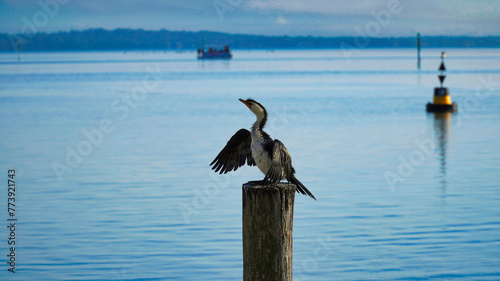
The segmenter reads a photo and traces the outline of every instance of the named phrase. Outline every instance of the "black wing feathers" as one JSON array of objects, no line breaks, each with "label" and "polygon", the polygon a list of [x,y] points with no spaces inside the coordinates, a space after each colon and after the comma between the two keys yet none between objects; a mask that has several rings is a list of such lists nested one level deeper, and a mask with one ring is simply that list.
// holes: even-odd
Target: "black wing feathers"
[{"label": "black wing feathers", "polygon": [[235,171],[246,163],[251,166],[256,165],[252,157],[250,145],[251,145],[251,135],[249,131],[245,129],[241,129],[233,135],[226,145],[211,163],[212,169],[221,174],[226,173],[231,171]]},{"label": "black wing feathers", "polygon": [[292,165],[292,161],[289,153],[285,146],[279,140],[275,139],[271,154],[272,159],[272,163],[270,168],[264,179],[265,182],[277,183],[286,178],[288,182],[295,184],[297,192],[302,194],[307,195],[316,200],[314,196],[294,175],[295,171]]},{"label": "black wing feathers", "polygon": [[272,163],[270,168],[263,181],[268,181],[273,183],[277,183],[281,181],[286,176],[292,174],[292,170],[293,170],[291,162],[291,158],[284,144],[277,139],[274,139],[273,146],[270,154],[272,159]]},{"label": "black wing feathers", "polygon": [[292,174],[292,175],[289,181],[290,182],[296,185],[297,189],[296,188],[297,192],[298,192],[302,194],[307,195],[314,199],[315,200],[317,200],[311,192],[295,177],[296,176]]}]

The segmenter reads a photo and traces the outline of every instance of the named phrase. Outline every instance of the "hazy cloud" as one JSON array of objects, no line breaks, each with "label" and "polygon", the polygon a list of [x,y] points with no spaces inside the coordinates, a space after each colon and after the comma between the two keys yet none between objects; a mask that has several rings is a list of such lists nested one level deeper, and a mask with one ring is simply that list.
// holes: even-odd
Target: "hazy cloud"
[{"label": "hazy cloud", "polygon": [[[50,18],[40,31],[47,32],[62,30],[94,28],[100,27],[110,29],[122,27],[129,28],[184,30],[209,30],[236,33],[246,33],[272,35],[307,35],[320,36],[355,35],[354,29],[363,29],[372,22],[377,20],[376,15],[384,12],[391,3],[400,5],[402,12],[392,15],[389,22],[380,29],[379,36],[412,36],[418,31],[425,35],[500,35],[500,0],[421,0],[417,1],[407,0],[307,0],[170,0],[127,0],[117,1],[87,0],[85,1],[71,1],[61,6],[56,16]],[[26,20],[32,20],[37,11],[43,11],[39,3],[47,3],[56,0],[0,0],[0,32],[16,33],[21,31]],[[222,5],[224,16],[220,18],[219,13],[214,7],[214,1]]]},{"label": "hazy cloud", "polygon": [[381,7],[386,4],[387,1],[379,0],[370,0],[372,1],[364,0],[359,1],[339,0],[335,1],[327,0],[311,0],[307,1],[289,0],[253,0],[246,2],[247,7],[260,9],[263,10],[277,10],[291,12],[305,12],[334,15],[342,15],[346,14],[359,15],[364,14],[368,11]]},{"label": "hazy cloud", "polygon": [[280,15],[277,19],[276,23],[281,25],[285,25],[289,23],[287,19],[281,16]]}]

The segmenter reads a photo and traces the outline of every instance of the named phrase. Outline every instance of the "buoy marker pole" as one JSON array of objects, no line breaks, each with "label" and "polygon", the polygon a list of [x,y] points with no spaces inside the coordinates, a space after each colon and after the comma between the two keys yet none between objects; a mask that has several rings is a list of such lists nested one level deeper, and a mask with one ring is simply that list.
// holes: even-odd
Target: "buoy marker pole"
[{"label": "buoy marker pole", "polygon": [[417,34],[417,49],[418,53],[417,60],[417,65],[419,71],[421,68],[421,35],[419,31]]}]

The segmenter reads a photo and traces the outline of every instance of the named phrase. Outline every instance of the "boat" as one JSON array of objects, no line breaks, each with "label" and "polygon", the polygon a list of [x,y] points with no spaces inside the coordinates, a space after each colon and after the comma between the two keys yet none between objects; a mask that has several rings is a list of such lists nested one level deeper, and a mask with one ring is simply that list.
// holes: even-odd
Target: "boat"
[{"label": "boat", "polygon": [[212,48],[214,47],[206,48],[205,47],[205,40],[203,37],[202,46],[202,47],[198,49],[198,54],[197,58],[200,59],[231,59],[232,57],[231,50],[230,52],[230,47],[226,44],[222,49]]},{"label": "boat", "polygon": [[204,49],[206,48],[199,48],[198,51],[198,59],[231,59],[232,57],[231,50],[230,52],[230,48],[227,44],[223,49],[210,48]]}]

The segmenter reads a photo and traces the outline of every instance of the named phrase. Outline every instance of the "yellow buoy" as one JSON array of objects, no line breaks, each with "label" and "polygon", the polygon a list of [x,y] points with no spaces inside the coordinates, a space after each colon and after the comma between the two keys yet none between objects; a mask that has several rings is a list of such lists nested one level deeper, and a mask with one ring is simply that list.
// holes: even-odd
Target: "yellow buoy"
[{"label": "yellow buoy", "polygon": [[444,59],[446,56],[445,52],[441,52],[441,63],[438,69],[441,73],[438,76],[440,83],[440,87],[434,88],[434,92],[433,103],[428,103],[426,107],[427,112],[457,112],[457,104],[452,101],[449,92],[448,88],[442,86],[446,76],[444,73],[446,70],[444,63]]},{"label": "yellow buoy", "polygon": [[452,105],[452,101],[447,88],[435,88],[435,92],[433,100],[433,104],[446,105]]}]

